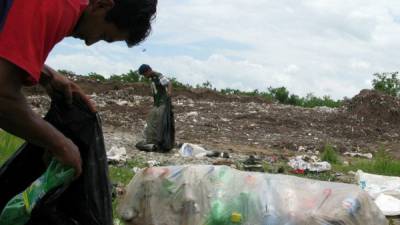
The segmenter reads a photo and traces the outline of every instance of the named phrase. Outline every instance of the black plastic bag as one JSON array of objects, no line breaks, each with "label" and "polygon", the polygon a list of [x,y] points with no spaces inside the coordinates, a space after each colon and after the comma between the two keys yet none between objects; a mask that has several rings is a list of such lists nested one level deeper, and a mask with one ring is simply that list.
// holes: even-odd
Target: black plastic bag
[{"label": "black plastic bag", "polygon": [[169,96],[165,104],[165,108],[164,112],[162,116],[162,127],[161,125],[162,132],[160,133],[161,137],[159,140],[162,140],[158,144],[160,151],[165,152],[169,151],[170,150],[174,147],[175,143],[175,125],[174,116],[171,98]]},{"label": "black plastic bag", "polygon": [[[62,187],[53,190],[49,193],[37,204],[32,212],[28,225],[113,225],[112,214],[111,189],[108,177],[108,167],[102,131],[99,117],[96,113],[92,113],[86,105],[81,100],[75,100],[73,106],[66,106],[60,97],[55,97],[52,102],[51,107],[45,118],[49,122],[75,143],[79,148],[81,154],[83,165],[83,171],[81,177],[72,183],[68,188]],[[45,153],[42,149],[28,143],[21,147],[4,165],[0,170],[0,211],[2,211],[5,205],[11,198],[24,190],[45,171],[46,166],[43,162],[43,157]]]}]

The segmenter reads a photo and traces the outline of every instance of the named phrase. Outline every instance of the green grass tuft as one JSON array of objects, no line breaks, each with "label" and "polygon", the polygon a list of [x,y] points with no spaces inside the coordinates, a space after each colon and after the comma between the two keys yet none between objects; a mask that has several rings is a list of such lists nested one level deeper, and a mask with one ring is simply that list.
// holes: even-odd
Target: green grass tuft
[{"label": "green grass tuft", "polygon": [[333,146],[329,144],[327,144],[326,146],[325,144],[324,150],[321,156],[321,160],[324,161],[326,161],[332,164],[340,164],[341,162],[341,161]]},{"label": "green grass tuft", "polygon": [[361,160],[357,161],[352,165],[353,167],[361,170],[368,173],[373,173],[382,175],[395,176],[400,176],[400,161],[398,160],[393,159],[388,153],[383,150],[379,150],[375,155],[375,157],[372,161],[368,160]]}]

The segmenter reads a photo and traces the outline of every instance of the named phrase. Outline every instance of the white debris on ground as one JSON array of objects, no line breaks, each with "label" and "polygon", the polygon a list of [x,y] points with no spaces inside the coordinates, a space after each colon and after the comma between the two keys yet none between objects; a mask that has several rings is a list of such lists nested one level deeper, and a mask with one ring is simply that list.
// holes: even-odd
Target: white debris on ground
[{"label": "white debris on ground", "polygon": [[330,163],[325,161],[321,162],[317,156],[313,156],[301,155],[302,156],[297,156],[289,161],[288,164],[291,167],[295,170],[301,170],[315,172],[319,172],[330,171],[331,169],[331,165]]},{"label": "white debris on ground", "polygon": [[367,153],[351,152],[345,152],[344,155],[352,157],[359,157],[364,158],[371,159],[373,158],[373,154],[371,153]]},{"label": "white debris on ground", "polygon": [[356,180],[360,187],[364,190],[374,199],[376,204],[380,208],[384,215],[389,216],[395,216],[400,215],[400,177],[394,177],[377,175],[365,173],[359,170],[356,174]]},{"label": "white debris on ground", "polygon": [[198,145],[188,143],[184,143],[180,149],[179,153],[180,153],[181,156],[186,157],[193,157],[200,158],[205,157],[212,152],[210,151],[209,151]]},{"label": "white debris on ground", "polygon": [[112,162],[125,162],[127,159],[127,154],[126,149],[127,148],[123,147],[112,146],[110,150],[108,151],[107,152],[107,159]]},{"label": "white debris on ground", "polygon": [[211,165],[221,163],[221,160],[227,161],[226,164],[234,164],[235,162],[247,160],[248,156],[243,154],[229,152],[229,159],[218,157],[199,157],[201,158],[193,157],[185,157],[180,154],[180,149],[176,148],[167,153],[149,152],[140,151],[136,149],[135,144],[140,140],[141,134],[130,133],[112,129],[105,128],[103,132],[105,142],[106,150],[110,149],[114,146],[121,146],[126,148],[128,160],[139,160],[142,162],[147,162],[153,160],[157,161],[162,165],[179,165],[196,164]]}]

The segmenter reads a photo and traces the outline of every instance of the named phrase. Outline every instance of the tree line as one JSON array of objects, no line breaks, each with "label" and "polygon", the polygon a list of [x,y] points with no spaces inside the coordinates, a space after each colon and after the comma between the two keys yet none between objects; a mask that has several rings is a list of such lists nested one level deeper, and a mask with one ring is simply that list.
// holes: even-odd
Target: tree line
[{"label": "tree line", "polygon": [[[304,97],[288,92],[290,91],[285,87],[268,87],[267,90],[263,91],[256,89],[252,91],[243,91],[238,89],[226,88],[217,90],[209,81],[193,86],[189,84],[185,84],[178,81],[175,77],[171,77],[170,79],[175,89],[188,90],[195,88],[200,88],[214,91],[224,95],[229,95],[246,96],[259,97],[284,104],[309,108],[326,106],[324,107],[336,108],[341,106],[345,99],[337,100],[332,99],[331,97],[327,95],[322,97],[315,96],[313,93],[309,93]],[[372,88],[376,90],[392,96],[400,97],[400,81],[398,72],[386,72],[384,73],[375,73],[372,82]],[[136,72],[131,70],[127,73],[117,74],[112,75],[108,78],[106,78],[100,74],[92,72],[87,74],[86,77],[99,82],[103,82],[107,81],[111,82],[128,83],[147,83],[150,81]],[[60,73],[65,74],[75,74],[74,72],[65,70],[59,70]]]}]

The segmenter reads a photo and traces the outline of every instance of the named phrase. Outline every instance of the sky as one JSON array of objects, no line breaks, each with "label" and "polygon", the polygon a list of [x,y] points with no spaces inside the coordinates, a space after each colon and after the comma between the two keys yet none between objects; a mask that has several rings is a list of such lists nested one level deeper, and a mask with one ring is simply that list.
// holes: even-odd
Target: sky
[{"label": "sky", "polygon": [[123,42],[110,44],[103,41],[87,48],[82,40],[67,38],[57,45],[47,59],[47,64],[54,68],[70,70],[80,74],[95,72],[107,77],[113,74],[120,74],[136,69],[143,63],[151,65],[153,69],[169,77],[176,77],[180,82],[195,85],[209,81],[218,89],[227,87],[247,91],[257,89],[264,92],[269,87],[287,87],[290,92],[302,96],[312,93],[318,96],[328,95],[335,99],[355,96],[361,89],[370,88],[374,72],[391,72],[400,70],[400,0],[394,0],[217,0],[159,0],[157,16],[153,23],[153,29],[149,39],[131,49]]}]

